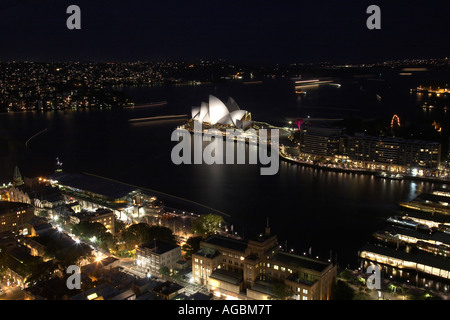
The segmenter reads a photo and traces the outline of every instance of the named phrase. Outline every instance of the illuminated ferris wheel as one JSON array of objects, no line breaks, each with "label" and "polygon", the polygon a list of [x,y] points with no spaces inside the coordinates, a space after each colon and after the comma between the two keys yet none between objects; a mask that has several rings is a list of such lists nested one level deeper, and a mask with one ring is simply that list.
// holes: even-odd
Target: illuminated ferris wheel
[{"label": "illuminated ferris wheel", "polygon": [[394,128],[395,125],[399,127],[400,127],[400,119],[395,113],[391,120],[391,128]]}]

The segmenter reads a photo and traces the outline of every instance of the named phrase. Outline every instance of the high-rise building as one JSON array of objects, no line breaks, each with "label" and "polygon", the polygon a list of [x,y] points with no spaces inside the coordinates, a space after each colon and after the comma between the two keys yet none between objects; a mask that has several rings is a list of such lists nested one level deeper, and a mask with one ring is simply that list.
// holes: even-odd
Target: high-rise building
[{"label": "high-rise building", "polygon": [[347,156],[352,160],[380,163],[380,164],[397,165],[408,167],[414,167],[435,168],[439,166],[441,154],[441,147],[440,143],[436,142],[398,138],[388,137],[380,137],[361,135],[351,136],[343,136],[341,146],[341,154]]},{"label": "high-rise building", "polygon": [[321,126],[303,125],[300,137],[300,153],[324,157],[342,156],[352,161],[359,161],[366,164],[403,166],[405,168],[419,167],[422,168],[436,168],[440,165],[441,155],[441,145],[439,142],[398,138],[394,137],[369,136],[361,133],[357,133],[352,136],[343,134],[343,129],[333,127]]},{"label": "high-rise building", "polygon": [[322,126],[316,126],[304,125],[301,133],[300,146],[300,151],[306,153],[323,156],[333,156],[339,154],[339,144],[343,129],[339,128],[335,128]]}]

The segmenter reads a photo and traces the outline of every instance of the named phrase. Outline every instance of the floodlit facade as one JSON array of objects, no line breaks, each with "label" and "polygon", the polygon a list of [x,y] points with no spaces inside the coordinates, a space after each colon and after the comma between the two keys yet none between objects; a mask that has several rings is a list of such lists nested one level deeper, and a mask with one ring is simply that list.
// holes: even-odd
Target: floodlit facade
[{"label": "floodlit facade", "polygon": [[397,280],[403,279],[408,281],[411,285],[415,285],[421,287],[426,287],[440,291],[448,292],[450,285],[450,268],[446,259],[441,256],[420,251],[413,253],[409,253],[379,245],[367,244],[359,251],[359,256],[361,260],[363,270],[365,270],[371,265],[378,265],[384,275]]},{"label": "floodlit facade", "polygon": [[26,203],[0,201],[0,233],[8,231],[20,232],[26,227],[28,222],[34,217],[34,207]]},{"label": "floodlit facade", "polygon": [[270,235],[270,228],[266,227],[266,233],[252,240],[240,240],[216,235],[200,242],[200,250],[192,255],[192,271],[194,283],[206,285],[216,298],[225,299],[250,299],[263,300],[270,299],[272,292],[271,286],[275,283],[282,283],[292,291],[291,299],[302,300],[330,300],[332,286],[336,279],[337,271],[337,266],[330,262],[326,262],[281,251],[276,235]]},{"label": "floodlit facade", "polygon": [[159,274],[161,267],[167,267],[171,272],[177,264],[182,258],[181,251],[181,247],[174,244],[169,243],[162,241],[153,241],[139,246],[136,250],[136,265],[141,268],[144,269],[147,274]]},{"label": "floodlit facade", "polygon": [[192,119],[210,125],[220,125],[239,128],[237,129],[246,129],[252,124],[251,115],[248,111],[242,110],[240,108],[233,98],[229,98],[226,104],[216,97],[210,94],[209,98],[209,102],[202,102],[201,107],[192,107]]}]

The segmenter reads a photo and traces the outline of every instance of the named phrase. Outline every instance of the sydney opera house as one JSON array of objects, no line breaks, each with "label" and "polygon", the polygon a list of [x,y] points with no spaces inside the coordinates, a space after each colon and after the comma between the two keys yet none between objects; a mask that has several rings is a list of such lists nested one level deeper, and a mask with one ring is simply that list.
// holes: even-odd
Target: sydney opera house
[{"label": "sydney opera house", "polygon": [[227,103],[223,103],[221,100],[214,96],[210,95],[209,98],[209,102],[202,102],[201,107],[192,107],[192,119],[206,125],[217,127],[244,129],[244,130],[250,127],[252,123],[251,118],[251,114],[245,110],[241,110],[237,103],[230,96]]}]

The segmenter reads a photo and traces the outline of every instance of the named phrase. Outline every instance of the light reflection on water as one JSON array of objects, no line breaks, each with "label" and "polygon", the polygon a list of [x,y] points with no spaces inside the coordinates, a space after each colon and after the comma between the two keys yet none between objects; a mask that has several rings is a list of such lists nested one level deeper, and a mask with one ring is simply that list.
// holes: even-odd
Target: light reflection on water
[{"label": "light reflection on water", "polygon": [[[328,256],[329,250],[338,253],[341,261],[351,261],[362,244],[384,223],[384,219],[396,213],[398,201],[409,201],[422,191],[431,190],[432,184],[380,179],[372,176],[324,171],[281,161],[278,175],[261,177],[259,165],[174,165],[171,161],[170,154],[175,142],[170,141],[171,133],[179,123],[175,121],[146,124],[130,124],[127,119],[158,115],[163,112],[167,114],[178,114],[191,106],[191,102],[180,100],[176,106],[171,100],[165,108],[146,110],[54,112],[7,115],[0,116],[0,134],[9,141],[8,155],[0,157],[0,179],[10,181],[16,163],[25,175],[45,174],[52,171],[55,158],[59,156],[67,170],[94,173],[136,185],[146,187],[195,201],[229,214],[235,223],[235,230],[248,236],[260,233],[264,228],[267,216],[274,232],[282,244],[286,239],[290,246],[300,252],[307,250],[311,245],[318,256]],[[303,109],[296,109],[297,97],[293,96],[294,106],[282,107],[276,119],[282,119],[287,115],[295,117],[302,115]],[[47,132],[32,141],[28,151],[22,145],[31,135],[47,127]],[[259,106],[253,114],[265,116],[267,122],[272,111]],[[199,93],[193,100],[202,101],[203,97]]]}]

